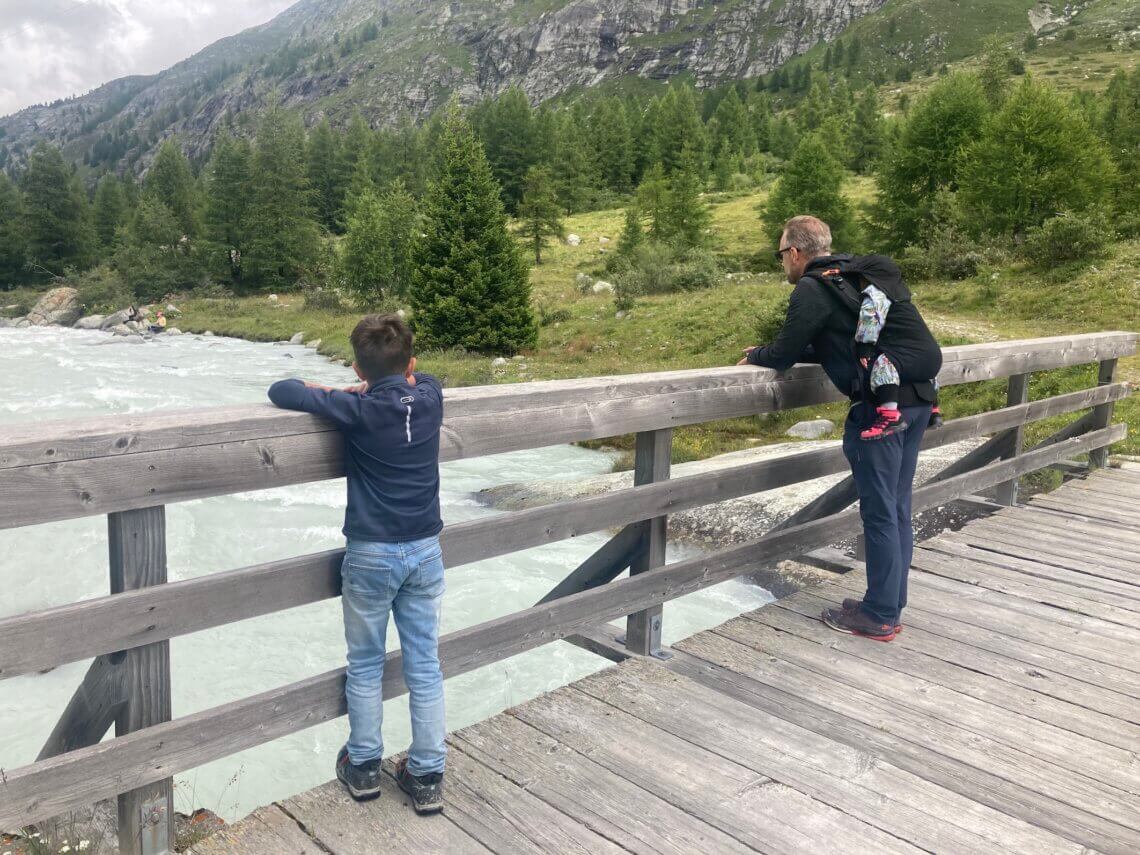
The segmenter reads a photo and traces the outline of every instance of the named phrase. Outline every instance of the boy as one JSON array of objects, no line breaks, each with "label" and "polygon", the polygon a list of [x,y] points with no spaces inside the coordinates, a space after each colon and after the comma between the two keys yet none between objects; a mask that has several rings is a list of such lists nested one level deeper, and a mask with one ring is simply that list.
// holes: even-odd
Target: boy
[{"label": "boy", "polygon": [[368,315],[359,322],[351,336],[355,371],[362,384],[340,390],[292,379],[275,382],[267,394],[276,406],[313,413],[332,422],[344,435],[348,499],[343,532],[348,542],[341,572],[347,658],[346,696],[350,728],[349,740],[336,757],[336,775],[357,801],[379,796],[382,755],[382,682],[389,611],[394,615],[401,642],[403,672],[410,699],[412,742],[406,759],[396,765],[398,786],[410,795],[417,813],[442,810],[442,783],[446,753],[443,687],[438,655],[440,609],[444,590],[444,572],[438,536],[442,528],[439,505],[439,438],[442,419],[442,390],[436,378],[415,372],[412,330],[395,315]]}]

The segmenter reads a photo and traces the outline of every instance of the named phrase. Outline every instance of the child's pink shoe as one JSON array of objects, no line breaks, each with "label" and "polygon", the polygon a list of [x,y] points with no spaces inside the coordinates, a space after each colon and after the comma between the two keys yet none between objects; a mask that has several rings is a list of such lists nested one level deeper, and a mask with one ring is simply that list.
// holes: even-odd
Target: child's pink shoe
[{"label": "child's pink shoe", "polygon": [[860,433],[860,439],[865,441],[878,440],[890,435],[907,430],[908,424],[902,417],[898,409],[889,409],[879,406],[876,410],[876,416],[872,425]]}]

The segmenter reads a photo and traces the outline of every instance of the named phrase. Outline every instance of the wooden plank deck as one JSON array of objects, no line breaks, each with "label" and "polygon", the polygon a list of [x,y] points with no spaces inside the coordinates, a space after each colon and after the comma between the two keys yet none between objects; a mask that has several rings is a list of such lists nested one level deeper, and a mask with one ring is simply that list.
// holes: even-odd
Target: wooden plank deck
[{"label": "wooden plank deck", "polygon": [[194,852],[367,853],[405,847],[422,852],[577,853],[914,852],[1136,853],[1140,849],[1140,466],[1100,472],[925,542],[916,549],[904,632],[890,645],[832,633],[817,620],[821,608],[863,589],[857,570],[677,643],[671,661],[633,658],[451,735],[445,813],[418,818],[389,777],[382,798],[359,806],[334,782],[261,810],[196,847]]}]

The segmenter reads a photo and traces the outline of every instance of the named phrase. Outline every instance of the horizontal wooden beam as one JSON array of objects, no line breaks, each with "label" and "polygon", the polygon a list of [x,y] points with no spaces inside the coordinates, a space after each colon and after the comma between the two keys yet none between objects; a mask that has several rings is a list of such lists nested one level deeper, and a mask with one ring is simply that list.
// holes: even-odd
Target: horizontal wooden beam
[{"label": "horizontal wooden beam", "polygon": [[[113,417],[0,429],[0,529],[338,477],[344,475],[341,437],[329,425],[307,414],[278,411],[266,404],[246,407],[190,411],[149,416]],[[818,366],[800,365],[780,375],[767,369],[736,367],[448,390],[440,459],[451,460],[790,409],[841,399]],[[945,386],[1129,355],[1136,350],[1136,334],[1119,332],[946,348],[940,382]]]},{"label": "horizontal wooden beam", "polygon": [[[0,620],[0,679],[165,639],[338,596],[343,549],[336,549],[85,601]],[[847,469],[841,448],[834,446],[745,465],[447,526],[442,536],[445,563],[449,568],[609,528],[780,487]],[[926,432],[923,446],[929,449],[1127,396],[1130,387],[1122,383],[1065,394],[1027,404],[948,421],[941,430]]]},{"label": "horizontal wooden beam", "polygon": [[[69,811],[345,714],[343,668],[315,677],[14,770],[0,779],[0,827],[21,826]],[[862,526],[857,512],[853,510],[791,528],[726,550],[669,565],[455,632],[440,640],[440,656],[445,676],[455,676],[574,634],[578,631],[746,574],[750,567],[792,557],[855,533]],[[913,497],[914,512],[935,507],[1074,455],[1118,441],[1127,433],[1125,425],[1117,425],[915,490]],[[383,674],[386,699],[405,692],[399,651],[389,655]]]}]

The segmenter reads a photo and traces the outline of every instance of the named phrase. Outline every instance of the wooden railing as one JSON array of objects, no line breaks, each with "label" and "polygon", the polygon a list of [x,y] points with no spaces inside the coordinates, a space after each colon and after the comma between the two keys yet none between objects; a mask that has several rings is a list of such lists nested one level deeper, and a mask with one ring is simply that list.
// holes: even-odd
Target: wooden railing
[{"label": "wooden railing", "polygon": [[[0,620],[0,679],[96,657],[36,762],[0,773],[0,827],[29,824],[118,795],[122,852],[161,852],[171,843],[171,775],[345,714],[343,668],[172,721],[168,640],[185,634],[338,596],[341,548],[167,583],[164,505],[174,502],[343,476],[343,450],[339,433],[317,418],[260,405],[0,428],[0,529],[101,514],[108,516],[111,593],[106,596]],[[670,481],[671,430],[677,426],[788,409],[840,399],[817,366],[798,366],[781,375],[752,368],[725,368],[448,390],[441,454],[444,461],[636,432],[635,487],[446,527],[441,539],[448,568],[596,531],[625,526],[534,607],[446,635],[439,644],[444,673],[451,677],[562,638],[596,649],[589,629],[627,615],[627,647],[642,654],[660,654],[661,603],[855,535],[860,526],[850,477],[757,541],[664,566],[666,515],[842,471],[848,467],[839,447],[830,447]],[[1124,425],[1110,426],[1113,403],[1128,394],[1128,385],[1112,381],[1117,359],[1135,353],[1136,333],[1105,333],[946,348],[942,386],[1009,377],[1009,407],[955,420],[925,435],[924,448],[987,435],[989,439],[914,492],[914,511],[936,506],[997,486],[1000,501],[1015,502],[1017,477],[1088,452],[1091,465],[1105,465],[1104,449],[1125,435]],[[1097,387],[1027,403],[1029,373],[1092,362],[1101,364]],[[1022,428],[1031,421],[1082,410],[1090,411],[1030,450],[1022,449]],[[396,650],[384,671],[385,698],[405,692]],[[117,738],[100,742],[113,722]]]}]

